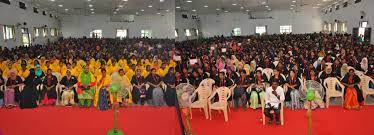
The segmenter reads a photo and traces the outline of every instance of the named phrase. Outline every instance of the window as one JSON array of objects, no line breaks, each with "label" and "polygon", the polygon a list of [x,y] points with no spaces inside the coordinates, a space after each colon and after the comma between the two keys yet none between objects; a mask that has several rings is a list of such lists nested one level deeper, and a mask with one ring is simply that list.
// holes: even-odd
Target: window
[{"label": "window", "polygon": [[14,32],[14,27],[12,26],[3,26],[3,31],[4,39],[7,40],[15,38],[14,37],[15,31]]},{"label": "window", "polygon": [[30,44],[30,40],[31,38],[29,33],[28,28],[22,28],[22,44],[25,46],[29,46]]},{"label": "window", "polygon": [[200,35],[199,34],[199,30],[198,29],[194,30],[196,31],[196,36]]},{"label": "window", "polygon": [[50,31],[50,35],[52,36],[56,36],[56,29],[55,28],[51,28]]},{"label": "window", "polygon": [[102,30],[94,30],[90,32],[90,37],[93,38],[102,38]]},{"label": "window", "polygon": [[19,7],[22,9],[26,9],[26,7],[25,3],[21,2],[19,2]]},{"label": "window", "polygon": [[241,28],[234,28],[233,31],[233,35],[236,36],[241,36]]},{"label": "window", "polygon": [[329,25],[325,24],[324,23],[323,30],[324,31],[328,31],[328,30],[327,26]]},{"label": "window", "polygon": [[141,30],[141,37],[144,38],[151,38],[152,37],[151,34],[151,30]]},{"label": "window", "polygon": [[34,28],[34,33],[35,31],[34,35],[35,33],[35,37],[39,37],[39,28]]},{"label": "window", "polygon": [[178,29],[175,29],[175,37],[178,37]]},{"label": "window", "polygon": [[33,9],[34,13],[39,13],[38,8],[34,7]]},{"label": "window", "polygon": [[266,32],[266,26],[256,26],[255,33],[261,35],[265,34]]},{"label": "window", "polygon": [[361,27],[366,28],[368,24],[368,22],[366,21],[362,21],[360,25]]},{"label": "window", "polygon": [[185,29],[185,34],[187,37],[191,36],[190,30],[189,29]]},{"label": "window", "polygon": [[332,24],[330,22],[327,27],[328,32],[332,32],[331,31]]},{"label": "window", "polygon": [[46,11],[43,11],[42,14],[45,15],[46,15]]},{"label": "window", "polygon": [[127,34],[127,29],[117,29],[116,32],[116,37],[117,37],[121,38],[119,39],[126,38],[128,33]]},{"label": "window", "polygon": [[345,22],[344,21],[341,25],[341,31],[342,33],[346,33],[347,31],[347,27]]},{"label": "window", "polygon": [[348,6],[348,2],[344,2],[343,7],[347,7]]},{"label": "window", "polygon": [[334,24],[334,32],[337,32],[338,30],[338,23],[336,21]]},{"label": "window", "polygon": [[283,25],[285,26],[280,26],[280,33],[283,34],[285,33],[286,34],[292,33],[292,26],[290,25]]},{"label": "window", "polygon": [[43,37],[47,37],[47,34],[48,28],[44,28],[43,31]]}]

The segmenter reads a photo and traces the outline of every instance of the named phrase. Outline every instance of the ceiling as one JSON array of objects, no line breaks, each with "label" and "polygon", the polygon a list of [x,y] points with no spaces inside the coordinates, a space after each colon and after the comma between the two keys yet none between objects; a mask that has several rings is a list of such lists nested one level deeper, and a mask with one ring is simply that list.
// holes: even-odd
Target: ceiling
[{"label": "ceiling", "polygon": [[115,14],[120,15],[120,14],[133,15],[137,15],[164,14],[168,12],[174,12],[174,4],[175,0],[29,0],[35,5],[41,9],[64,15],[69,14],[83,15],[100,14],[111,14],[111,15]]},{"label": "ceiling", "polygon": [[175,4],[176,8],[176,11],[187,12],[199,14],[219,13],[222,12],[244,12],[261,11],[284,10],[295,10],[303,6],[313,6],[313,8],[322,8],[334,1],[342,1],[340,0],[176,0]]}]

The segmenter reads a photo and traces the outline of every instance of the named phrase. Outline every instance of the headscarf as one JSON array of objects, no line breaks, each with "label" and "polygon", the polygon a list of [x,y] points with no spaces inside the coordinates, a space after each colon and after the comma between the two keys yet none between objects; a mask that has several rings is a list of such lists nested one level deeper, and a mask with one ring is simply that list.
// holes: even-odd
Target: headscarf
[{"label": "headscarf", "polygon": [[341,68],[341,75],[342,77],[346,75],[348,72],[349,71],[348,66],[346,63],[344,63]]},{"label": "headscarf", "polygon": [[41,67],[38,63],[38,65],[36,65],[36,71],[35,72],[36,76],[40,77],[42,75],[43,71],[42,72]]},{"label": "headscarf", "polygon": [[368,60],[365,56],[361,61],[360,63],[361,67],[364,71],[365,73],[368,69]]},{"label": "headscarf", "polygon": [[26,78],[24,83],[26,84],[24,85],[32,85],[33,81],[34,83],[35,75],[35,69],[33,68],[29,70],[30,72],[29,76]]}]

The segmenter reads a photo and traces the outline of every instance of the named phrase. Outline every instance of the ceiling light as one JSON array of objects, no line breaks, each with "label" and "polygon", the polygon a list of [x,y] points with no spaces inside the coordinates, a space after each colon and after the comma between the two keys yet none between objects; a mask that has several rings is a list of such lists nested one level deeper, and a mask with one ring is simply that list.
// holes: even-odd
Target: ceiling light
[{"label": "ceiling light", "polygon": [[93,7],[93,5],[91,4],[89,4],[89,7]]},{"label": "ceiling light", "polygon": [[114,10],[119,11],[118,7],[117,9]]},{"label": "ceiling light", "polygon": [[316,6],[315,6],[312,8],[320,8]]},{"label": "ceiling light", "polygon": [[129,0],[122,0],[126,2]]},{"label": "ceiling light", "polygon": [[182,7],[177,6],[176,8],[178,9]]},{"label": "ceiling light", "polygon": [[291,2],[295,3],[297,1],[294,0]]},{"label": "ceiling light", "polygon": [[218,8],[215,10],[219,11],[221,9]]},{"label": "ceiling light", "polygon": [[244,7],[241,7],[241,9],[244,9]]},{"label": "ceiling light", "polygon": [[203,7],[207,8],[209,6],[206,5]]},{"label": "ceiling light", "polygon": [[70,9],[65,9],[65,11],[68,11]]},{"label": "ceiling light", "polygon": [[62,7],[64,6],[60,4],[60,5],[57,6]]},{"label": "ceiling light", "polygon": [[295,6],[296,5],[291,5],[291,7]]},{"label": "ceiling light", "polygon": [[112,12],[115,14],[117,14],[117,12]]},{"label": "ceiling light", "polygon": [[166,10],[166,12],[169,12],[169,10]]},{"label": "ceiling light", "polygon": [[187,0],[186,2],[191,3],[192,1],[191,0]]},{"label": "ceiling light", "polygon": [[291,7],[290,9],[292,10],[295,9]]},{"label": "ceiling light", "polygon": [[164,2],[164,0],[160,0],[160,2]]},{"label": "ceiling light", "polygon": [[94,9],[89,9],[92,11],[94,11]]},{"label": "ceiling light", "polygon": [[251,10],[246,10],[248,12]]},{"label": "ceiling light", "polygon": [[89,2],[92,0],[87,0]]},{"label": "ceiling light", "polygon": [[264,7],[268,8],[270,6],[267,5]]},{"label": "ceiling light", "polygon": [[146,10],[142,9],[140,10],[143,12]]},{"label": "ceiling light", "polygon": [[272,8],[267,9],[270,11],[271,9]]},{"label": "ceiling light", "polygon": [[223,11],[227,13],[229,11]]},{"label": "ceiling light", "polygon": [[123,8],[123,5],[118,5],[119,8]]},{"label": "ceiling light", "polygon": [[53,2],[56,0],[49,0]]},{"label": "ceiling light", "polygon": [[91,14],[94,14],[96,12],[91,12]]},{"label": "ceiling light", "polygon": [[266,3],[266,1],[264,1],[260,4],[265,5]]},{"label": "ceiling light", "polygon": [[135,14],[139,14],[137,11]]},{"label": "ceiling light", "polygon": [[156,14],[160,14],[162,13],[158,13]]},{"label": "ceiling light", "polygon": [[317,4],[317,6],[320,6],[320,4]]},{"label": "ceiling light", "polygon": [[191,11],[196,12],[195,8],[194,10]]},{"label": "ceiling light", "polygon": [[154,6],[150,5],[147,7],[151,8]]},{"label": "ceiling light", "polygon": [[234,3],[231,5],[235,6],[238,4]]}]

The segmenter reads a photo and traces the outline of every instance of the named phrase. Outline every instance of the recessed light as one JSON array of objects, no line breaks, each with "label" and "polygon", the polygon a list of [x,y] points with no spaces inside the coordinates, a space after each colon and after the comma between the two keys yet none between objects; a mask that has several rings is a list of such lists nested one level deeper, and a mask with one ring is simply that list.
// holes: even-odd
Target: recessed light
[{"label": "recessed light", "polygon": [[291,5],[292,7],[296,5]]},{"label": "recessed light", "polygon": [[234,3],[231,5],[235,6],[238,4]]},{"label": "recessed light", "polygon": [[122,0],[126,2],[129,0]]},{"label": "recessed light", "polygon": [[206,5],[203,7],[207,8],[209,6]]},{"label": "recessed light", "polygon": [[60,5],[57,6],[62,7],[64,6],[60,4]]},{"label": "recessed light", "polygon": [[248,12],[251,10],[246,10]]},{"label": "recessed light", "polygon": [[142,9],[140,10],[143,12],[146,10]]},{"label": "recessed light", "polygon": [[241,9],[244,9],[244,7],[241,7]]},{"label": "recessed light", "polygon": [[89,7],[93,7],[93,5],[91,4],[89,4]]},{"label": "recessed light", "polygon": [[96,12],[91,12],[91,14],[94,14]]},{"label": "recessed light", "polygon": [[267,9],[270,11],[271,9],[272,8]]},{"label": "recessed light", "polygon": [[194,10],[191,11],[196,12],[195,8]]},{"label": "recessed light", "polygon": [[65,9],[65,11],[68,11],[70,9]]},{"label": "recessed light", "polygon": [[229,11],[223,11],[227,13]]},{"label": "recessed light", "polygon": [[176,8],[178,9],[182,7],[177,6]]},{"label": "recessed light", "polygon": [[56,0],[49,0],[53,2]]},{"label": "recessed light", "polygon": [[320,4],[317,4],[317,6],[320,6]]},{"label": "recessed light", "polygon": [[162,13],[158,13],[156,14],[160,14]]},{"label": "recessed light", "polygon": [[219,11],[221,9],[218,8],[215,10]]},{"label": "recessed light", "polygon": [[166,12],[169,12],[169,10],[166,10]]},{"label": "recessed light", "polygon": [[294,0],[291,2],[295,3],[297,1]]},{"label": "recessed light", "polygon": [[114,10],[119,11],[118,7],[117,9]]},{"label": "recessed light", "polygon": [[292,6],[290,9],[293,10]]},{"label": "recessed light", "polygon": [[264,7],[268,8],[270,6],[267,5]]},{"label": "recessed light", "polygon": [[147,7],[151,8],[154,6],[150,5]]},{"label": "recessed light", "polygon": [[119,8],[123,8],[123,5],[118,5]]},{"label": "recessed light", "polygon": [[186,2],[191,3],[192,1],[191,0],[187,0]]},{"label": "recessed light", "polygon": [[139,14],[137,11],[135,14]]},{"label": "recessed light", "polygon": [[164,0],[160,0],[160,2],[164,2]]},{"label": "recessed light", "polygon": [[94,11],[94,9],[89,9],[92,11]]},{"label": "recessed light", "polygon": [[89,2],[92,0],[87,0]]}]

